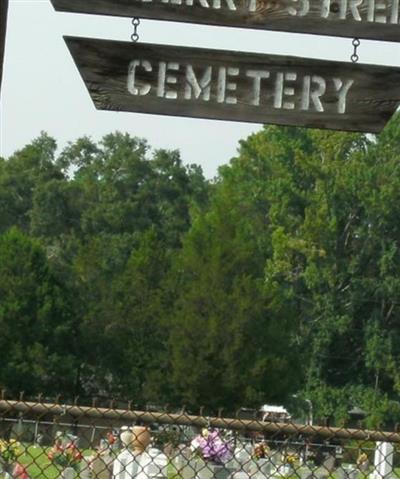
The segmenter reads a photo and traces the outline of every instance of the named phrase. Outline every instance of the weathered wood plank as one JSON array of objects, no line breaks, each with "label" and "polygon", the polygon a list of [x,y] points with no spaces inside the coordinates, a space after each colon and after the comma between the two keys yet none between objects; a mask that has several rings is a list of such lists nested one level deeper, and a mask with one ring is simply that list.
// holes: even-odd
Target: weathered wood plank
[{"label": "weathered wood plank", "polygon": [[4,55],[5,51],[6,31],[7,22],[8,4],[8,0],[0,0],[0,94],[1,92],[2,79],[3,73]]},{"label": "weathered wood plank", "polygon": [[145,18],[247,28],[350,37],[390,41],[400,41],[399,0],[51,0],[56,10],[69,12]]},{"label": "weathered wood plank", "polygon": [[306,59],[302,58],[194,48],[144,44],[66,37],[66,42],[97,108],[105,110],[140,112],[156,114],[301,126],[357,131],[376,132],[381,130],[394,112],[400,101],[400,69],[385,67]]}]

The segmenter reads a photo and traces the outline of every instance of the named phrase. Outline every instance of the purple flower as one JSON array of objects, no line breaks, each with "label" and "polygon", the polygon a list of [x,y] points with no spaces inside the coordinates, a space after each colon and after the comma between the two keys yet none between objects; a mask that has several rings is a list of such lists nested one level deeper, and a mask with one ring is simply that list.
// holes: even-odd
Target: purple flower
[{"label": "purple flower", "polygon": [[229,442],[222,440],[218,431],[205,431],[200,435],[196,436],[191,443],[191,448],[195,451],[206,461],[211,461],[222,464],[231,459],[233,454],[233,445]]}]

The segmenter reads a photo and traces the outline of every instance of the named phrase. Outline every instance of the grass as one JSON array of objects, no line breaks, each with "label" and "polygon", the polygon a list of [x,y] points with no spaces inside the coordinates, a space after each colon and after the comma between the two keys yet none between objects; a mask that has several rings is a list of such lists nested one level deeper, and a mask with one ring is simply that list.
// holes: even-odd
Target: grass
[{"label": "grass", "polygon": [[[27,446],[23,454],[19,458],[19,462],[26,467],[27,472],[30,479],[55,479],[60,477],[61,470],[51,463],[47,456],[47,455],[51,448],[44,448],[37,446]],[[82,452],[85,457],[93,454],[93,450],[86,450]]]},{"label": "grass", "polygon": [[[56,479],[60,477],[61,473],[61,469],[52,464],[48,458],[47,455],[51,448],[45,448],[37,446],[26,445],[24,449],[24,453],[19,457],[18,462],[25,466],[28,475],[30,479]],[[181,477],[171,463],[168,468],[168,479],[181,479]],[[89,456],[93,454],[95,450],[88,449],[81,451],[84,456]],[[76,479],[80,478],[79,472]]]}]

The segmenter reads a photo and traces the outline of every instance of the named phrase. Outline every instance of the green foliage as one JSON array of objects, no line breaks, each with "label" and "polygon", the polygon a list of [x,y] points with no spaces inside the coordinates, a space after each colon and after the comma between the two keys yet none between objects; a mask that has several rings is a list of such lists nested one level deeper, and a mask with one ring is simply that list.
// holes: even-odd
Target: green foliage
[{"label": "green foliage", "polygon": [[196,215],[191,229],[186,238],[176,267],[179,272],[178,295],[172,326],[171,340],[173,381],[176,393],[189,405],[204,404],[233,408],[242,405],[258,405],[264,401],[280,401],[298,386],[296,347],[289,332],[296,324],[296,319],[286,314],[284,304],[280,310],[273,306],[274,299],[264,287],[264,264],[271,250],[270,229],[268,214],[271,203],[267,185],[271,171],[267,158],[260,154],[257,158],[240,157],[232,162],[231,166],[222,169],[221,178],[207,212]]},{"label": "green foliage", "polygon": [[0,348],[6,358],[0,372],[0,385],[15,390],[127,396],[137,402],[170,403],[216,407],[256,406],[266,402],[288,403],[293,393],[313,401],[316,418],[332,417],[342,423],[348,420],[348,410],[356,405],[368,411],[367,425],[390,424],[399,421],[400,361],[399,299],[400,295],[400,221],[400,117],[395,117],[379,137],[290,128],[267,127],[241,142],[237,157],[220,169],[218,179],[210,185],[197,165],[184,166],[177,151],[152,151],[146,141],[120,133],[109,134],[97,143],[81,137],[58,154],[55,141],[44,134],[7,160],[0,160]]},{"label": "green foliage", "polygon": [[74,327],[65,295],[50,271],[44,251],[37,241],[28,237],[15,228],[0,236],[0,349],[2,353],[2,362],[0,370],[0,383],[15,393],[19,391],[33,392],[38,389],[56,388],[61,392],[71,391],[74,386],[73,368],[75,359],[71,352],[74,340]]}]

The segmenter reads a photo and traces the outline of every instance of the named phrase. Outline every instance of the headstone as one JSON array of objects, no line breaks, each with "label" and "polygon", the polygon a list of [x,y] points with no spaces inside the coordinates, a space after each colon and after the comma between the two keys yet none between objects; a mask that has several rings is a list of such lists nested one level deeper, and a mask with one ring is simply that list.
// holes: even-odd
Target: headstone
[{"label": "headstone", "polygon": [[139,471],[136,479],[162,479],[167,477],[168,459],[166,455],[159,450],[154,448],[150,448],[148,452],[144,452],[137,457],[139,465]]},{"label": "headstone", "polygon": [[243,471],[238,471],[234,472],[229,475],[229,479],[255,479],[255,475],[254,477],[251,473],[247,473]]},{"label": "headstone", "polygon": [[110,479],[112,474],[113,468],[113,462],[114,460],[109,451],[105,451],[98,454],[90,460],[92,475],[92,479]]},{"label": "headstone", "polygon": [[209,466],[210,465],[201,459],[197,459],[191,462],[191,464],[195,470],[195,475],[196,479],[213,479],[213,472]]},{"label": "headstone", "polygon": [[281,455],[280,451],[274,450],[276,451],[271,451],[270,456],[270,460],[272,464],[276,466],[277,465],[281,463]]},{"label": "headstone", "polygon": [[136,456],[128,449],[124,449],[116,458],[113,464],[113,479],[131,479],[136,477],[139,471],[139,463]]},{"label": "headstone", "polygon": [[347,475],[348,479],[357,479],[358,475],[359,475],[359,471],[356,467],[352,466],[348,471]]},{"label": "headstone", "polygon": [[[210,462],[206,462],[204,466],[198,470],[196,475],[197,479],[227,479],[233,475],[235,476],[235,479],[250,479],[248,474],[243,471],[239,471],[235,473],[234,471],[228,468],[224,465],[216,464]],[[236,477],[236,474],[240,474],[240,476]]]},{"label": "headstone", "polygon": [[80,479],[91,479],[92,477],[92,473],[91,469],[92,465],[92,461],[94,460],[94,456],[84,456],[81,461],[80,465],[79,476]]},{"label": "headstone", "polygon": [[340,466],[335,470],[334,474],[334,478],[337,479],[347,479],[347,474],[345,469],[341,466]]},{"label": "headstone", "polygon": [[330,475],[330,473],[323,465],[319,467],[313,472],[313,477],[316,479],[327,479]]},{"label": "headstone", "polygon": [[251,452],[247,446],[242,444],[235,448],[232,460],[228,462],[228,467],[233,467],[233,469],[249,472],[252,462]]},{"label": "headstone", "polygon": [[281,464],[276,466],[275,465],[276,469],[272,473],[274,477],[287,477],[293,474],[293,468],[290,466],[286,464]]},{"label": "headstone", "polygon": [[373,479],[389,479],[393,472],[393,457],[394,449],[392,443],[384,442],[377,442],[375,451],[374,460],[374,470],[372,474]]},{"label": "headstone", "polygon": [[192,453],[190,449],[185,445],[180,445],[178,446],[176,454],[172,461],[175,470],[175,474],[183,479],[194,479],[196,473],[195,468],[190,460],[191,455]]},{"label": "headstone", "polygon": [[253,460],[250,466],[249,471],[250,475],[255,479],[263,479],[268,478],[271,476],[273,465],[269,458],[267,456],[266,458],[262,458],[255,460]]},{"label": "headstone", "polygon": [[329,454],[326,454],[324,459],[323,462],[322,467],[325,468],[329,476],[334,471],[335,465],[335,456],[331,454],[327,453]]},{"label": "headstone", "polygon": [[301,478],[299,479],[307,479],[312,478],[313,473],[311,469],[307,466],[303,467],[302,466],[298,472],[298,476]]}]

